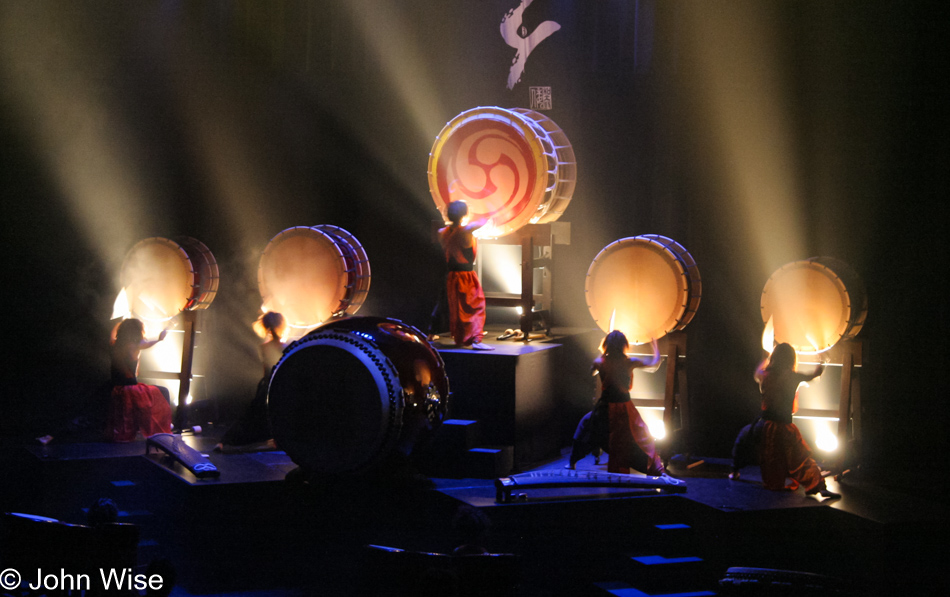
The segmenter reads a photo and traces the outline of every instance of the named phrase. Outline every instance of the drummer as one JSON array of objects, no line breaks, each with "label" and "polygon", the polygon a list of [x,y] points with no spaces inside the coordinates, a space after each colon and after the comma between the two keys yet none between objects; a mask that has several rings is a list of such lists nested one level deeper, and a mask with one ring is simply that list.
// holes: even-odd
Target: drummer
[{"label": "drummer", "polygon": [[468,206],[464,201],[458,200],[448,204],[447,213],[450,225],[439,230],[440,242],[444,251],[448,269],[446,288],[450,330],[457,347],[466,347],[476,350],[493,350],[492,346],[482,343],[486,313],[486,301],[479,279],[474,269],[474,263],[477,251],[477,243],[473,233],[487,223],[487,218],[480,218],[463,224],[463,219],[468,215]]},{"label": "drummer", "polygon": [[257,348],[263,369],[263,376],[258,384],[254,399],[250,403],[245,413],[224,435],[214,450],[228,452],[269,450],[276,449],[268,418],[267,401],[270,379],[274,368],[282,357],[285,346],[283,339],[286,328],[286,321],[281,313],[270,311],[261,316],[253,325],[253,330],[266,341]]}]

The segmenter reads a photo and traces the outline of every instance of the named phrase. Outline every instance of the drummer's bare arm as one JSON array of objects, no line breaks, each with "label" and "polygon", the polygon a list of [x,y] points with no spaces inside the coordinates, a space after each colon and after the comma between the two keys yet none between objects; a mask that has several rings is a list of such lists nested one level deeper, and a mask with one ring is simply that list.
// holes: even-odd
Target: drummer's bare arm
[{"label": "drummer's bare arm", "polygon": [[819,363],[816,369],[811,375],[803,376],[805,379],[805,381],[810,381],[815,378],[820,376],[824,370],[824,363]]},{"label": "drummer's bare arm", "polygon": [[485,217],[481,217],[470,221],[462,228],[467,232],[471,233],[479,229],[488,223],[489,218]]},{"label": "drummer's bare arm", "polygon": [[596,358],[593,362],[591,366],[591,375],[594,376],[598,375],[600,372],[602,361],[602,356]]},{"label": "drummer's bare arm", "polygon": [[757,383],[761,384],[763,379],[765,375],[765,372],[770,360],[770,354],[759,364],[755,371],[754,378]]},{"label": "drummer's bare arm", "polygon": [[167,330],[162,330],[157,339],[149,341],[150,340],[143,340],[139,345],[140,350],[146,349],[151,347],[165,339],[167,334]]},{"label": "drummer's bare arm", "polygon": [[659,351],[657,342],[655,338],[651,338],[651,346],[653,354],[649,360],[643,360],[636,358],[630,358],[631,365],[635,368],[641,367],[648,368],[655,367],[660,363],[661,357]]}]

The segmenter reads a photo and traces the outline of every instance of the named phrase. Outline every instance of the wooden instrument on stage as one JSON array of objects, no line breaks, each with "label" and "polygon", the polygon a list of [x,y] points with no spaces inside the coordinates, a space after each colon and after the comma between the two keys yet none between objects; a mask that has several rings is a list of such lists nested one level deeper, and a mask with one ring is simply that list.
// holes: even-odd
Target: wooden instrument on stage
[{"label": "wooden instrument on stage", "polygon": [[446,412],[449,387],[442,359],[419,330],[396,320],[376,317],[355,317],[335,320],[317,328],[289,346],[273,371],[268,392],[268,411],[276,443],[304,470],[319,474],[339,474],[361,472],[379,464],[396,449],[408,455],[418,438],[441,424]]},{"label": "wooden instrument on stage", "polygon": [[495,480],[496,494],[496,501],[500,503],[508,503],[512,501],[512,492],[521,489],[574,488],[598,488],[602,487],[657,490],[673,493],[683,493],[687,491],[687,486],[685,481],[667,476],[639,476],[615,473],[553,469],[519,474]]},{"label": "wooden instrument on stage", "polygon": [[671,239],[658,235],[643,235],[615,240],[600,251],[590,266],[585,285],[587,303],[592,317],[603,331],[622,330],[631,344],[642,344],[684,328],[694,317],[701,299],[701,278],[695,261],[684,247]]},{"label": "wooden instrument on stage", "polygon": [[868,306],[866,292],[863,282],[856,272],[845,262],[829,257],[817,257],[787,264],[773,273],[764,287],[761,299],[762,322],[773,322],[775,343],[789,343],[799,354],[813,354],[825,351],[841,341],[852,339],[860,332],[866,319]]},{"label": "wooden instrument on stage", "polygon": [[146,456],[150,453],[152,448],[158,449],[186,468],[199,479],[220,477],[220,472],[212,462],[198,451],[184,443],[180,435],[176,435],[169,433],[160,433],[148,437],[146,443]]},{"label": "wooden instrument on stage", "polygon": [[469,208],[469,218],[490,217],[491,224],[484,230],[487,236],[500,237],[512,233],[527,224],[554,222],[563,214],[572,197],[576,181],[576,162],[571,144],[561,129],[546,116],[535,111],[517,108],[481,107],[463,112],[447,123],[437,137],[431,151],[428,168],[429,188],[436,206],[445,218],[448,202],[465,199]]},{"label": "wooden instrument on stage", "polygon": [[147,322],[168,321],[180,312],[207,309],[216,296],[219,280],[218,266],[210,250],[198,240],[188,237],[179,237],[174,240],[158,237],[141,240],[127,253],[121,268],[120,280],[132,315]]},{"label": "wooden instrument on stage", "polygon": [[355,314],[365,301],[371,281],[371,271],[367,254],[355,236],[340,227],[325,225],[309,227],[292,227],[281,232],[272,239],[265,249],[259,264],[258,279],[265,311],[278,311],[292,328],[307,330],[332,318]]}]

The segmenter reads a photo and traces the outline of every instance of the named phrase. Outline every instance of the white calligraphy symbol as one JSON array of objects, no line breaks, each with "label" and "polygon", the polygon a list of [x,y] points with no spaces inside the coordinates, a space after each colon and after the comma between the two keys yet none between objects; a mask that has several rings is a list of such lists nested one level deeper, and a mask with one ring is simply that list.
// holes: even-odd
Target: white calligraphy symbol
[{"label": "white calligraphy symbol", "polygon": [[522,17],[525,10],[535,0],[522,0],[519,6],[510,10],[503,18],[500,28],[501,35],[507,44],[516,49],[508,77],[507,88],[512,89],[521,79],[527,58],[537,45],[562,27],[554,21],[545,21],[540,23],[529,36],[523,24]]}]

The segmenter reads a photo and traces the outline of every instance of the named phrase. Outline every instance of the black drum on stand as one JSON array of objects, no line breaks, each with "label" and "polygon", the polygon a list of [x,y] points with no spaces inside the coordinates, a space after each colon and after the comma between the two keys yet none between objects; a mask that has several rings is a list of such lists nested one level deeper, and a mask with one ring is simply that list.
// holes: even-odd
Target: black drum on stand
[{"label": "black drum on stand", "polygon": [[409,454],[418,438],[442,424],[446,412],[449,387],[442,359],[419,330],[396,320],[376,317],[351,317],[330,322],[310,332],[289,346],[273,371],[268,392],[268,410],[275,441],[307,473],[334,475],[364,472],[379,464],[394,453]]}]

